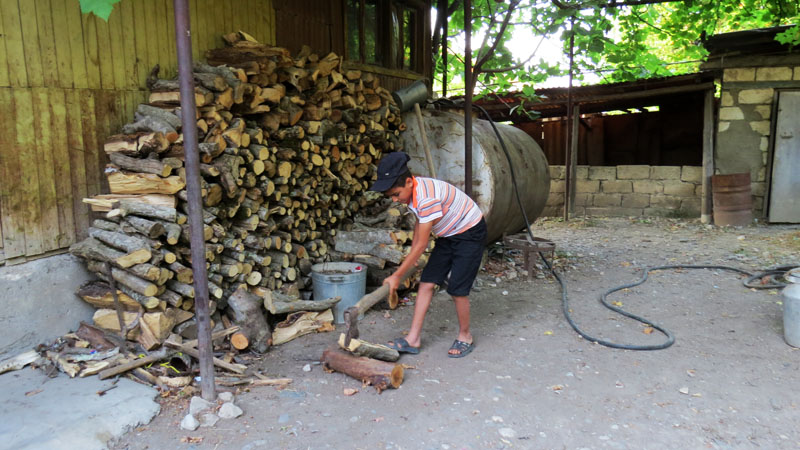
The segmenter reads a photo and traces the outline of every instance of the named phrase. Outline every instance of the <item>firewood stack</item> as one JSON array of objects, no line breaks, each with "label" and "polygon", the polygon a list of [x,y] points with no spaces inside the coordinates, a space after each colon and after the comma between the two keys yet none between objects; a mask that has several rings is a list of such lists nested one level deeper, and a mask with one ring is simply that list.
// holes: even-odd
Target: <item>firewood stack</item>
[{"label": "firewood stack", "polygon": [[[382,153],[403,150],[399,134],[405,127],[389,92],[379,86],[376,76],[355,70],[342,71],[341,58],[332,53],[321,58],[306,48],[293,58],[286,49],[261,45],[244,32],[224,36],[228,46],[207,52],[207,63],[197,63],[194,68],[202,191],[205,249],[212,313],[226,310],[228,298],[241,287],[260,296],[266,291],[279,291],[299,298],[299,291],[310,289],[311,264],[325,261],[337,230],[353,223],[352,217],[368,204],[367,191]],[[157,65],[148,79],[149,103],[137,106],[135,121],[124,126],[121,134],[110,137],[103,147],[110,160],[105,171],[111,193],[84,200],[106,216],[93,222],[87,239],[70,247],[72,253],[86,259],[87,267],[101,279],[116,285],[126,309],[153,312],[179,309],[192,312],[194,301],[193,276],[190,249],[179,88],[176,80],[159,79]],[[151,339],[152,348],[163,342],[175,322],[175,332],[191,327],[195,323],[171,312]],[[108,304],[112,291],[104,282],[90,294]],[[224,318],[215,313],[211,318],[217,323]]]}]

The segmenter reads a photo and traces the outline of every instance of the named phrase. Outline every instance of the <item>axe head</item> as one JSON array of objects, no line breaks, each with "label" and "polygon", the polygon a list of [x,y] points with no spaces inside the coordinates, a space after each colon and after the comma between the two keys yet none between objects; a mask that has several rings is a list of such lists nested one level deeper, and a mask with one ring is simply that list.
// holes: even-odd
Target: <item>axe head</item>
[{"label": "axe head", "polygon": [[356,306],[352,306],[343,312],[343,318],[345,326],[345,338],[344,343],[345,347],[348,347],[351,341],[351,339],[359,337],[359,331],[357,325],[358,318],[359,314],[359,310]]}]

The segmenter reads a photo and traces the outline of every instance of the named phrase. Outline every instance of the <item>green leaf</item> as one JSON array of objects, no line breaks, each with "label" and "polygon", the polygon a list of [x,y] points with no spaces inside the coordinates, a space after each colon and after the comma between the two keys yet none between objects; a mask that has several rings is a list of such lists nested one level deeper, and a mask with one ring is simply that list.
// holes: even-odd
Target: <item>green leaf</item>
[{"label": "green leaf", "polygon": [[121,0],[79,0],[82,14],[93,14],[107,21],[113,10],[115,4]]}]

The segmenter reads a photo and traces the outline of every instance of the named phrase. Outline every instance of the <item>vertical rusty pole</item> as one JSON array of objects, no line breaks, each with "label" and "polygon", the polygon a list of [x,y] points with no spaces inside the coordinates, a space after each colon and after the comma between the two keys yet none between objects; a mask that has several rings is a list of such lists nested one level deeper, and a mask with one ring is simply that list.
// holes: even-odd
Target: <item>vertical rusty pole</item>
[{"label": "vertical rusty pole", "polygon": [[465,93],[464,117],[465,131],[465,193],[472,198],[472,107],[473,85],[471,38],[471,24],[472,20],[471,7],[471,0],[464,0],[464,7],[465,52],[465,82],[466,86]]},{"label": "vertical rusty pole", "polygon": [[565,123],[567,127],[566,152],[565,161],[565,191],[563,217],[565,221],[569,220],[572,205],[570,200],[572,197],[570,193],[574,188],[575,181],[574,180],[575,175],[572,160],[572,122],[571,124],[573,106],[572,101],[573,68],[574,66],[574,15],[571,19],[569,55],[569,77],[567,107],[567,119]]},{"label": "vertical rusty pole", "polygon": [[188,221],[190,228],[190,238],[195,297],[195,309],[198,328],[198,345],[202,396],[205,400],[212,401],[216,399],[210,332],[208,281],[205,260],[205,242],[203,234],[202,206],[195,102],[189,12],[187,0],[173,0],[174,9],[180,92],[181,112],[185,159],[186,178],[189,210]]},{"label": "vertical rusty pole", "polygon": [[442,61],[443,65],[442,80],[442,97],[447,97],[447,37],[448,29],[446,12],[447,14],[447,0],[439,0],[438,5],[437,18],[441,18],[441,39],[440,39],[442,51]]}]

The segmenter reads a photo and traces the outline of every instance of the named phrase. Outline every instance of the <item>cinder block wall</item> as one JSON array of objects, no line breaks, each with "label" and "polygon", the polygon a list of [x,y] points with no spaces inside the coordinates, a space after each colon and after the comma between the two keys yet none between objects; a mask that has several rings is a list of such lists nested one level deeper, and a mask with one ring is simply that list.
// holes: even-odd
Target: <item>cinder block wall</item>
[{"label": "cinder block wall", "polygon": [[[628,165],[624,166],[577,166],[575,215],[630,216],[665,216],[700,217],[702,189],[701,180],[702,168],[693,166],[654,166]],[[564,166],[550,166],[551,185],[550,194],[542,216],[559,216],[563,214],[563,208],[566,182]]]}]

